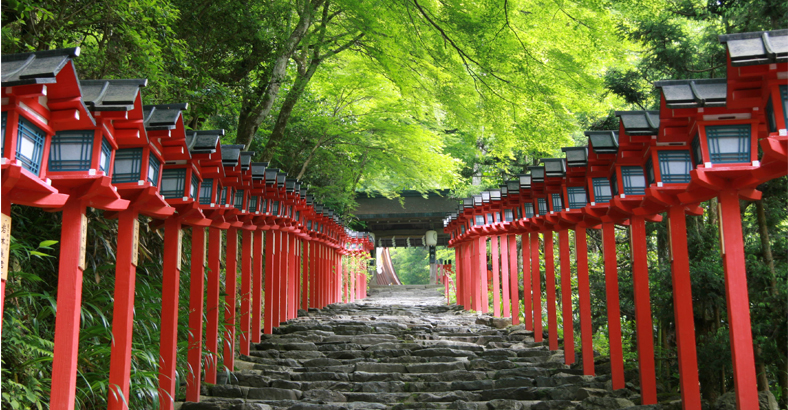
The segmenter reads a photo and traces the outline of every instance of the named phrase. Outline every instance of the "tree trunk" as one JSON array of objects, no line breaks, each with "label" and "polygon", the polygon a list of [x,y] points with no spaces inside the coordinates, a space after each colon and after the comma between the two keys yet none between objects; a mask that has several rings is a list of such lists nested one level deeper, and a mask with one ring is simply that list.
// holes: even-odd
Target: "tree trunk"
[{"label": "tree trunk", "polygon": [[777,295],[777,284],[775,266],[770,240],[770,237],[763,204],[762,200],[755,201],[758,227],[761,244],[764,263],[768,266],[770,275],[770,293],[775,296]]},{"label": "tree trunk", "polygon": [[238,129],[235,143],[244,145],[245,149],[249,149],[258,128],[269,114],[286,74],[287,64],[311,25],[313,11],[322,4],[324,0],[303,1],[302,8],[299,12],[299,21],[275,61],[268,84],[261,91],[261,95],[254,95],[255,100],[259,98],[259,102],[255,102],[250,99],[245,98],[239,117]]},{"label": "tree trunk", "polygon": [[781,399],[780,408],[788,408],[788,360],[784,357],[777,361],[777,369],[778,387],[781,391]]},{"label": "tree trunk", "polygon": [[278,114],[276,122],[263,150],[262,161],[269,162],[273,157],[276,148],[284,137],[284,133],[290,117],[295,106],[320,64],[321,60],[317,59],[313,59],[308,68],[303,74],[299,73],[292,87],[288,92]]}]

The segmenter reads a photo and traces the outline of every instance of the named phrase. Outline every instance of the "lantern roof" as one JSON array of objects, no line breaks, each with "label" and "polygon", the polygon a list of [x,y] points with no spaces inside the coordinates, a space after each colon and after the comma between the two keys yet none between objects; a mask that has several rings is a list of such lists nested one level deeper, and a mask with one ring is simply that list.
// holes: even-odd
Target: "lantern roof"
[{"label": "lantern roof", "polygon": [[545,174],[545,167],[543,166],[528,166],[529,170],[531,171],[532,183],[540,183],[544,182]]},{"label": "lantern roof", "polygon": [[627,134],[633,136],[647,136],[658,135],[660,122],[659,111],[616,111],[615,115],[619,117],[624,128]]},{"label": "lantern roof", "polygon": [[[80,52],[80,47],[73,48],[52,50],[7,55],[3,55],[1,64],[2,78],[2,87],[9,87],[22,85],[39,84],[53,84],[57,82],[56,78],[62,69],[66,67],[72,59],[79,56]],[[74,77],[77,76],[72,64],[72,70],[74,70]]]},{"label": "lantern roof", "polygon": [[147,79],[117,79],[113,80],[83,80],[80,82],[82,90],[82,98],[84,103],[89,107],[91,111],[129,111],[133,110],[141,89],[139,88],[147,86]]},{"label": "lantern roof", "polygon": [[220,137],[225,134],[225,130],[222,129],[218,130],[190,131],[186,132],[186,144],[191,154],[211,154],[216,152]]},{"label": "lantern roof", "polygon": [[563,147],[562,150],[565,154],[567,167],[583,167],[587,166],[588,160],[588,147]]},{"label": "lantern roof", "polygon": [[252,157],[254,156],[255,152],[251,151],[241,151],[240,154],[240,162],[241,168],[244,172],[250,168]]},{"label": "lantern roof", "polygon": [[268,162],[251,162],[252,180],[265,181],[265,175],[266,169],[268,165]]},{"label": "lantern roof", "polygon": [[168,130],[174,129],[178,126],[178,122],[182,115],[182,111],[188,109],[188,103],[183,103],[179,104],[144,105],[143,107],[145,128],[149,131]]},{"label": "lantern roof", "polygon": [[661,89],[665,103],[668,108],[688,108],[711,107],[725,107],[726,103],[727,87],[727,80],[723,78],[721,79],[676,80],[656,81],[653,86]]},{"label": "lantern roof", "polygon": [[225,167],[234,167],[238,165],[240,160],[241,151],[244,147],[244,145],[221,145],[222,153],[222,162]]},{"label": "lantern roof", "polygon": [[500,201],[502,196],[502,191],[500,190],[491,190],[489,193],[489,200],[492,201]]},{"label": "lantern roof", "polygon": [[616,154],[618,151],[618,132],[613,130],[604,130],[602,131],[585,131],[584,133],[589,139],[589,141],[593,150],[596,154]]},{"label": "lantern roof", "polygon": [[542,158],[541,161],[544,165],[545,177],[563,177],[566,172],[566,168],[565,163],[563,158]]},{"label": "lantern roof", "polygon": [[530,189],[531,187],[532,178],[531,174],[519,174],[518,177],[521,190],[522,189]]},{"label": "lantern roof", "polygon": [[774,63],[781,63],[788,62],[788,29],[767,31],[722,35],[718,37],[720,42],[727,45],[731,63],[734,66],[743,66]]},{"label": "lantern roof", "polygon": [[508,180],[510,181],[506,181],[507,188],[507,192],[510,194],[519,194],[520,187],[520,183],[519,180]]}]

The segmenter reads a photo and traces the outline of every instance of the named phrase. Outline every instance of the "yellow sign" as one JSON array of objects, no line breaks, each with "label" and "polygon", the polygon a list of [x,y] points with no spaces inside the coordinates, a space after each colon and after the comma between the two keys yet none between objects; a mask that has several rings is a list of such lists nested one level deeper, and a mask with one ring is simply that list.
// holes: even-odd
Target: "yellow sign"
[{"label": "yellow sign", "polygon": [[180,271],[182,260],[182,250],[183,234],[183,230],[179,228],[178,232],[177,247],[177,262],[176,266]]},{"label": "yellow sign", "polygon": [[7,279],[9,267],[10,245],[11,231],[12,219],[9,215],[1,214],[2,218],[0,228],[0,276],[4,282]]},{"label": "yellow sign", "polygon": [[138,261],[139,237],[139,220],[135,218],[134,220],[133,227],[132,256],[132,264],[137,267]]},{"label": "yellow sign", "polygon": [[87,231],[87,227],[88,227],[86,214],[83,213],[81,216],[81,226],[80,249],[79,268],[84,271],[86,268],[86,253]]},{"label": "yellow sign", "polygon": [[203,230],[203,256],[202,260],[203,266],[205,266],[207,262],[207,258],[208,240],[208,235],[205,234],[205,228],[200,227],[199,229]]}]

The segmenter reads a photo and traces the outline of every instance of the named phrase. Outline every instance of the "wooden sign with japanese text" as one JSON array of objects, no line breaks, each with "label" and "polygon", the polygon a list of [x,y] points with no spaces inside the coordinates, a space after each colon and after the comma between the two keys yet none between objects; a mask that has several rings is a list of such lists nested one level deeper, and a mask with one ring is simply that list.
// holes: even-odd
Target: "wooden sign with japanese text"
[{"label": "wooden sign with japanese text", "polygon": [[80,240],[80,247],[79,268],[84,271],[86,268],[86,254],[87,232],[87,228],[88,226],[86,213],[81,215],[80,227],[81,231]]},{"label": "wooden sign with japanese text", "polygon": [[0,226],[0,277],[4,281],[7,279],[9,267],[10,246],[11,230],[12,218],[8,215],[2,214],[2,220]]},{"label": "wooden sign with japanese text", "polygon": [[136,267],[138,264],[139,237],[139,220],[135,218],[133,226],[132,254],[132,264]]}]

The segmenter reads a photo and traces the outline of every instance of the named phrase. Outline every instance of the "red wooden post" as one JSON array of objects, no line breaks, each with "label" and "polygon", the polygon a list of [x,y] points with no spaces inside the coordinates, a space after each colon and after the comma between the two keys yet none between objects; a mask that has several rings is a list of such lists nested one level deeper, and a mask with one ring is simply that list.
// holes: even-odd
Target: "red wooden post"
[{"label": "red wooden post", "polygon": [[272,259],[272,288],[271,323],[271,327],[280,327],[280,316],[281,296],[280,292],[281,272],[282,237],[282,233],[279,231],[272,231],[273,238]]},{"label": "red wooden post", "polygon": [[633,215],[630,219],[633,282],[635,305],[636,324],[637,330],[636,334],[637,340],[641,393],[642,405],[657,404],[657,398],[654,355],[652,318],[650,302],[645,219],[641,216]]},{"label": "red wooden post", "polygon": [[572,305],[571,272],[569,250],[569,235],[568,230],[564,229],[559,231],[559,252],[561,279],[561,292],[563,319],[563,336],[564,346],[565,364],[569,365],[574,363],[575,354],[574,347],[574,339]]},{"label": "red wooden post", "polygon": [[623,351],[621,337],[621,320],[618,285],[616,251],[615,232],[615,225],[611,221],[602,223],[605,282],[607,303],[608,327],[611,366],[612,384],[614,390],[625,388],[625,383],[623,361]]},{"label": "red wooden post", "polygon": [[487,254],[486,237],[480,237],[478,241],[479,248],[478,252],[479,276],[481,299],[481,313],[489,313],[489,300],[487,274]]},{"label": "red wooden post", "polygon": [[472,298],[475,293],[476,284],[474,272],[475,269],[472,268],[471,261],[474,260],[473,256],[475,247],[473,241],[469,241],[466,245],[464,252],[465,260],[465,269],[464,267],[466,281],[465,292],[466,305],[465,310],[473,310],[473,303]]},{"label": "red wooden post", "polygon": [[123,410],[128,409],[130,368],[131,360],[133,317],[135,288],[136,268],[135,260],[138,250],[134,239],[138,234],[138,211],[133,208],[118,213],[118,237],[114,299],[112,328],[113,340],[111,347],[108,406],[108,410]]},{"label": "red wooden post", "polygon": [[726,292],[734,381],[738,409],[757,410],[759,405],[753,349],[745,261],[741,223],[741,218],[738,192],[734,190],[722,190],[719,195],[721,244],[723,252]]},{"label": "red wooden post", "polygon": [[462,281],[461,277],[462,265],[462,258],[461,247],[455,244],[454,246],[455,256],[455,282],[456,286],[455,297],[457,305],[462,305]]},{"label": "red wooden post", "polygon": [[212,384],[216,384],[216,375],[219,357],[218,354],[218,343],[219,337],[218,333],[219,315],[220,277],[221,260],[222,230],[215,227],[209,227],[209,234],[208,265],[209,270],[208,275],[206,309],[206,317],[207,319],[205,345],[206,349],[209,353],[209,357],[206,361],[205,368],[205,381]]},{"label": "red wooden post", "polygon": [[511,310],[513,325],[518,325],[520,322],[519,299],[519,285],[517,259],[517,252],[516,235],[508,235],[509,249],[509,264],[510,268],[509,273],[510,284],[509,288],[511,293],[510,299],[512,307]]},{"label": "red wooden post", "polygon": [[241,289],[240,334],[240,353],[244,355],[249,355],[250,347],[250,322],[251,318],[250,311],[251,306],[252,246],[252,232],[248,230],[242,230],[241,255]]},{"label": "red wooden post", "polygon": [[534,336],[535,342],[539,342],[543,341],[542,326],[541,287],[540,281],[539,246],[539,236],[538,232],[531,232],[531,249],[532,277],[533,281],[532,290],[534,330]]},{"label": "red wooden post", "polygon": [[279,284],[279,317],[277,323],[277,328],[281,323],[286,322],[288,313],[288,289],[290,277],[289,276],[289,238],[286,232],[283,231],[279,233],[282,240],[282,247],[279,256],[280,265],[279,270],[280,279]]},{"label": "red wooden post", "polygon": [[177,340],[179,281],[181,257],[181,223],[179,217],[170,217],[165,221],[163,275],[162,286],[162,318],[160,350],[159,398],[161,410],[170,410],[174,409],[177,354]]},{"label": "red wooden post", "polygon": [[349,292],[350,287],[348,281],[349,283],[349,274],[346,264],[343,264],[343,259],[340,254],[339,260],[340,265],[344,284],[344,302],[347,303],[351,300]]},{"label": "red wooden post", "polygon": [[[4,270],[0,274],[0,334],[2,334],[2,317],[4,310],[4,297],[7,278],[8,260],[9,256],[10,246],[11,215],[11,202],[8,194],[4,191],[0,196],[0,200],[2,211],[3,225],[3,229],[8,229],[9,233],[8,238],[4,238],[4,243],[0,244],[2,255],[0,255],[3,259],[1,263],[5,263]],[[10,129],[4,132],[17,132]],[[11,120],[8,117],[7,122]]]},{"label": "red wooden post", "polygon": [[472,264],[471,268],[473,284],[472,289],[473,298],[472,302],[473,310],[481,313],[481,292],[480,275],[479,250],[480,248],[479,243],[481,239],[472,240],[471,259]]},{"label": "red wooden post", "polygon": [[317,308],[317,288],[318,284],[317,267],[317,261],[318,255],[317,250],[318,246],[316,242],[310,242],[309,246],[309,250],[310,258],[309,257],[310,268],[309,295],[310,293],[309,302],[309,308]]},{"label": "red wooden post", "polygon": [[523,275],[524,301],[524,321],[526,330],[534,330],[533,319],[533,315],[531,291],[532,278],[531,271],[531,255],[529,235],[528,233],[521,235]]},{"label": "red wooden post", "polygon": [[687,410],[701,408],[694,323],[689,265],[687,246],[685,211],[684,206],[672,206],[668,208],[673,289],[674,313],[676,324],[676,337],[682,399],[683,408]]},{"label": "red wooden post", "polygon": [[302,277],[302,299],[301,308],[306,311],[309,307],[309,292],[312,285],[310,278],[311,271],[309,263],[310,263],[309,250],[310,246],[308,240],[302,240],[302,264],[303,268]]},{"label": "red wooden post", "polygon": [[543,233],[544,243],[545,271],[547,300],[548,322],[549,350],[558,350],[557,320],[556,303],[555,268],[553,246],[553,231],[547,231]]},{"label": "red wooden post", "polygon": [[[503,317],[512,317],[512,310],[510,304],[511,289],[510,291],[511,282],[509,278],[510,274],[509,269],[509,247],[507,241],[507,236],[500,236],[501,275],[501,279],[503,296]],[[494,274],[496,274],[494,268]]]},{"label": "red wooden post", "polygon": [[260,343],[261,339],[262,305],[263,267],[263,231],[258,229],[253,232],[253,265],[252,288],[252,312],[251,341],[254,343]]},{"label": "red wooden post", "polygon": [[290,296],[288,304],[289,308],[289,313],[288,320],[296,317],[299,303],[297,299],[299,282],[298,280],[299,270],[297,257],[298,253],[298,244],[295,235],[290,234],[290,250],[289,254],[290,270],[289,294]]},{"label": "red wooden post", "polygon": [[282,255],[285,260],[285,265],[284,274],[286,278],[285,287],[283,290],[285,297],[283,313],[284,313],[282,323],[292,318],[293,298],[294,277],[293,273],[294,269],[293,258],[294,248],[292,235],[288,233],[285,233],[285,240],[286,252]]},{"label": "red wooden post", "polygon": [[226,273],[225,276],[225,299],[224,316],[225,330],[223,346],[223,362],[225,367],[230,371],[234,370],[236,323],[237,265],[238,254],[237,251],[237,228],[230,227],[227,231],[227,244],[225,260]]},{"label": "red wooden post", "polygon": [[65,409],[70,410],[74,408],[77,371],[77,364],[81,306],[82,278],[84,267],[84,243],[87,230],[86,207],[80,200],[70,199],[63,208],[58,279],[57,311],[55,329],[52,376],[52,386],[50,400],[51,409]]},{"label": "red wooden post", "polygon": [[500,292],[501,288],[500,283],[499,251],[498,240],[498,236],[494,235],[491,238],[491,253],[490,253],[492,265],[493,299],[493,307],[494,317],[501,317],[501,301]]},{"label": "red wooden post", "polygon": [[186,401],[199,402],[202,368],[202,323],[204,295],[205,234],[205,229],[201,227],[192,227],[192,236],[191,243],[192,249],[190,269],[189,319],[188,351],[187,356],[189,367],[187,378]]},{"label": "red wooden post", "polygon": [[272,306],[273,304],[273,268],[274,236],[274,232],[270,230],[266,231],[265,248],[265,275],[264,284],[265,288],[264,297],[264,317],[263,332],[266,334],[272,334],[273,312]]},{"label": "red wooden post", "polygon": [[595,375],[594,365],[593,342],[593,335],[591,317],[590,290],[590,285],[588,271],[588,262],[586,228],[578,227],[575,230],[575,243],[577,270],[578,292],[580,316],[583,369],[584,375]]}]

